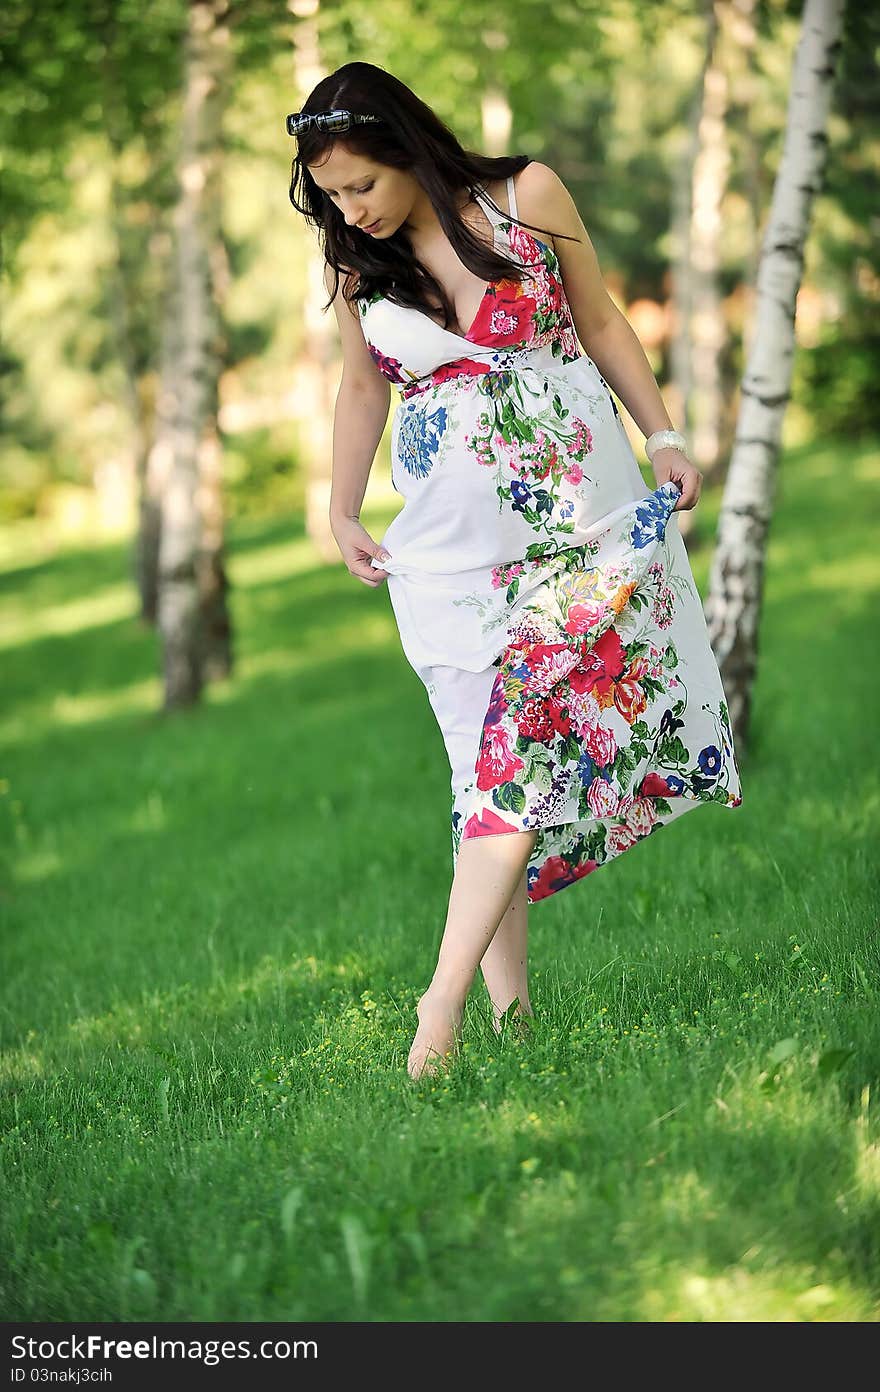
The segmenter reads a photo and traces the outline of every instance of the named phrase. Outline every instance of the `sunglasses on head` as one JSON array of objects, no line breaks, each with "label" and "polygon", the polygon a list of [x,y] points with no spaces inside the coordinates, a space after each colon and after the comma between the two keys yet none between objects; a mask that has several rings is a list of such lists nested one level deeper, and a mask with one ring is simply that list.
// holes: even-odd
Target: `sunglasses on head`
[{"label": "sunglasses on head", "polygon": [[363,115],[340,109],[336,109],[325,112],[311,113],[294,112],[286,116],[286,129],[289,136],[296,136],[314,124],[316,128],[336,133],[348,130],[352,124],[374,122],[379,122],[381,118],[371,115]]}]

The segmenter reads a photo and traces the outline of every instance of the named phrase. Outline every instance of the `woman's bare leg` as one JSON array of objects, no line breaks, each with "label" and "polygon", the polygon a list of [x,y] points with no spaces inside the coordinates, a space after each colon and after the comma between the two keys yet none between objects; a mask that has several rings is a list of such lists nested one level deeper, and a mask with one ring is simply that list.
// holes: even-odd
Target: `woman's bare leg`
[{"label": "woman's bare leg", "polygon": [[500,1030],[499,1020],[515,999],[519,1001],[517,1015],[532,1015],[528,986],[527,951],[528,915],[527,877],[525,873],[519,879],[510,902],[482,958],[481,970],[492,1004],[494,1029]]},{"label": "woman's bare leg", "polygon": [[538,831],[528,831],[476,837],[461,841],[451,888],[445,927],[435,970],[430,984],[416,1006],[419,1023],[409,1054],[408,1071],[413,1078],[437,1068],[429,1059],[442,1060],[455,1043],[465,1003],[474,975],[525,871]]}]

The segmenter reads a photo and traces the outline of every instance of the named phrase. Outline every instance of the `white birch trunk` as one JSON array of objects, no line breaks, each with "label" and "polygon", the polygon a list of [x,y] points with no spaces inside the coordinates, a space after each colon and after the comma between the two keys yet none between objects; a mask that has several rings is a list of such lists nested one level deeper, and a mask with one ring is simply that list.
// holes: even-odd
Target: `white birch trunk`
[{"label": "white birch trunk", "polygon": [[165,710],[196,702],[206,677],[228,670],[229,625],[225,617],[225,583],[222,572],[222,521],[219,508],[219,448],[216,425],[218,380],[221,363],[221,331],[216,285],[220,239],[220,130],[228,51],[227,0],[190,0],[185,48],[184,92],[179,163],[179,191],[174,217],[174,258],[155,439],[150,458],[151,487],[158,490],[161,502],[158,623],[163,653]]},{"label": "white birch trunk", "polygon": [[785,143],[763,240],[757,276],[755,322],[742,383],[739,418],[720,512],[718,534],[705,610],[709,634],[725,687],[734,734],[744,750],[749,726],[752,690],[757,663],[757,643],[767,538],[774,500],[776,474],[784,413],[790,395],[796,299],[802,276],[804,249],[813,201],[822,184],[828,145],[826,129],[835,64],[839,50],[844,0],[806,0],[793,68]]}]

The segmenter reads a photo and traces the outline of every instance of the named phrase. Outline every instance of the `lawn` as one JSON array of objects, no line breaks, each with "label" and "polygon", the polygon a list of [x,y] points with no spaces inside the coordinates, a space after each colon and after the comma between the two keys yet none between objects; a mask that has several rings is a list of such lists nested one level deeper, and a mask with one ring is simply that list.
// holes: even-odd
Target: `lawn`
[{"label": "lawn", "polygon": [[[228,539],[237,672],[188,713],[161,717],[156,634],[138,623],[124,547],[60,548],[46,561],[10,554],[0,577],[3,971],[0,992],[3,1187],[0,1292],[5,1320],[876,1321],[880,1315],[880,1044],[877,915],[877,494],[880,442],[802,446],[784,455],[770,543],[750,749],[740,757],[744,805],[700,808],[529,912],[535,1032],[495,1037],[479,980],[469,1000],[463,1049],[449,1077],[413,1085],[405,1071],[417,997],[433,971],[451,877],[448,763],[426,695],[401,653],[387,595],[317,563],[297,517],[238,523]],[[699,506],[691,559],[703,595],[719,497],[707,489]],[[383,516],[364,516],[378,539]]]}]

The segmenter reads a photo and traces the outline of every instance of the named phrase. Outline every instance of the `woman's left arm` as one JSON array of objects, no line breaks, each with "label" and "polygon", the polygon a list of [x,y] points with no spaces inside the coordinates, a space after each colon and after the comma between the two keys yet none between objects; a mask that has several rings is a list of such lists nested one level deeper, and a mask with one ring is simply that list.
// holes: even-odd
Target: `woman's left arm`
[{"label": "woman's left arm", "polygon": [[[610,297],[604,285],[595,250],[571,196],[561,179],[547,166],[534,161],[517,175],[518,210],[523,220],[564,233],[578,240],[554,239],[554,248],[578,338],[585,350],[647,438],[657,430],[674,428],[661,396],[654,373],[634,330]],[[666,448],[655,451],[652,466],[658,485],[670,479],[680,484],[682,491],[675,510],[692,509],[700,495],[702,475],[680,450]]]}]

